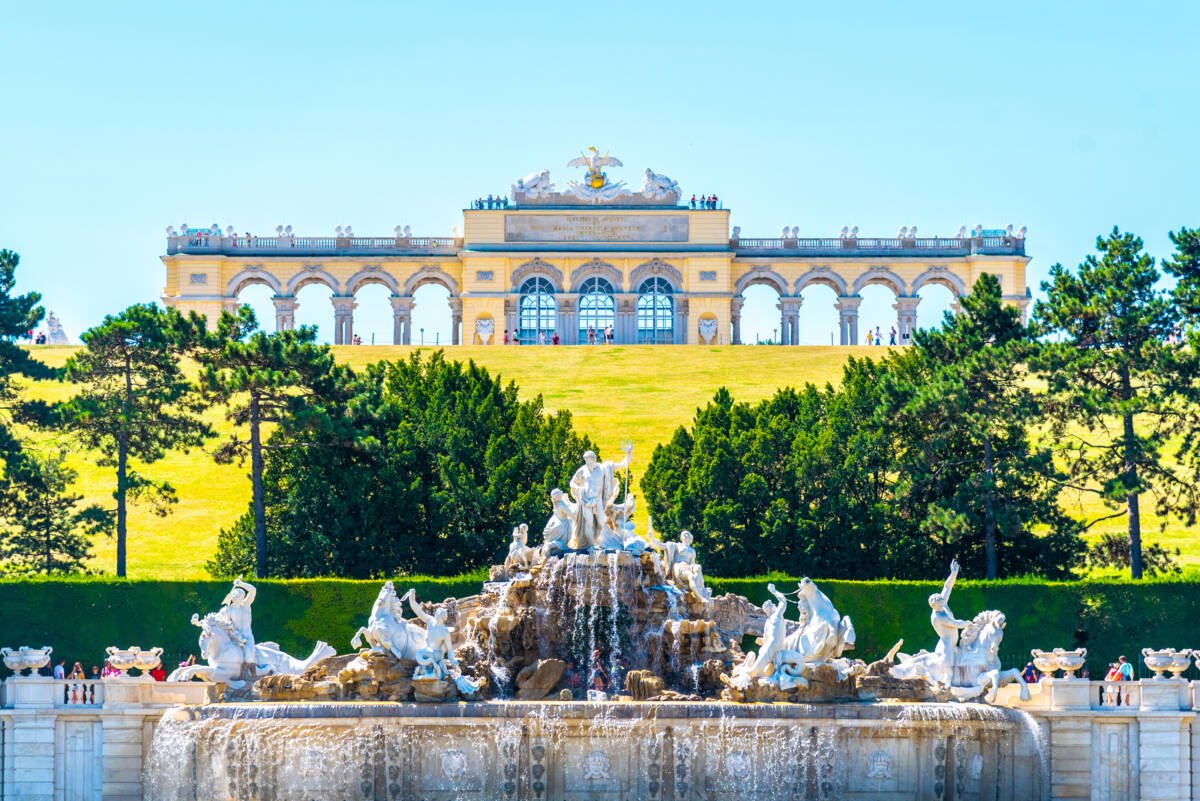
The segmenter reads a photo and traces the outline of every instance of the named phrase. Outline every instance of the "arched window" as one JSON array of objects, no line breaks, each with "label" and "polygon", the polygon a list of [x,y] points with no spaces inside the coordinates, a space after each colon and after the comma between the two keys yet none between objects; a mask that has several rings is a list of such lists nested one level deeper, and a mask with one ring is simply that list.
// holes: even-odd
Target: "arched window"
[{"label": "arched window", "polygon": [[603,331],[615,323],[615,303],[613,297],[613,286],[602,277],[590,277],[580,287],[578,344],[589,344],[589,327],[593,333],[592,343],[603,342]]},{"label": "arched window", "polygon": [[674,342],[674,330],[672,288],[664,278],[654,277],[643,282],[638,291],[637,308],[637,343],[642,344],[670,344]]},{"label": "arched window", "polygon": [[536,276],[527,280],[520,289],[519,312],[519,329],[521,342],[525,344],[537,344],[539,331],[544,333],[546,341],[550,340],[556,328],[556,312],[553,286],[547,278]]}]

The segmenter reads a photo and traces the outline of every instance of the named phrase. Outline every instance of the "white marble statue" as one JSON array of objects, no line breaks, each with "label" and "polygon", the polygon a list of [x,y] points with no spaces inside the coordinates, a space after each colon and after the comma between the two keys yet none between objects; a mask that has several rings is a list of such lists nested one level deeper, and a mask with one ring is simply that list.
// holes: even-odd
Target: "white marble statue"
[{"label": "white marble statue", "polygon": [[656,173],[648,167],[645,171],[645,182],[642,192],[644,196],[654,199],[663,199],[671,197],[679,198],[680,190],[678,183],[664,175]]},{"label": "white marble statue", "polygon": [[678,542],[665,542],[665,564],[667,575],[680,590],[692,593],[699,601],[706,602],[712,599],[712,592],[705,586],[702,568],[698,562],[696,552],[692,546],[693,536],[689,530],[682,530]]},{"label": "white marble statue", "polygon": [[415,660],[417,652],[426,646],[425,630],[403,618],[403,603],[415,593],[411,589],[402,597],[398,598],[392,582],[388,581],[383,586],[373,606],[367,626],[359,628],[351,641],[352,648],[360,648],[363,638],[376,653],[389,652],[399,660]]},{"label": "white marble statue", "polygon": [[949,608],[950,595],[959,571],[957,560],[951,562],[950,574],[941,591],[930,596],[931,623],[939,639],[933,653],[923,650],[914,655],[896,653],[902,641],[892,650],[900,662],[889,669],[892,675],[900,679],[922,678],[946,686],[958,700],[969,700],[982,696],[992,703],[1000,686],[1017,680],[1021,686],[1020,697],[1026,701],[1029,697],[1029,691],[1018,670],[1002,671],[998,655],[1006,621],[1003,614],[994,610],[985,610],[970,621],[956,619]]},{"label": "white marble statue", "polygon": [[425,642],[427,648],[440,654],[440,659],[449,663],[456,669],[460,666],[455,655],[452,637],[453,630],[446,625],[447,614],[445,608],[438,607],[432,615],[424,611],[417,602],[415,594],[411,591],[408,595],[409,605],[415,616],[425,624]]},{"label": "white marble statue", "polygon": [[570,547],[570,542],[577,510],[577,505],[571,502],[561,489],[556,488],[551,491],[552,513],[544,528],[544,541],[542,547],[543,554],[548,557],[560,555],[566,552]]},{"label": "white marble statue", "polygon": [[47,343],[51,345],[65,345],[70,343],[57,316],[52,312],[48,312],[46,317],[47,335]]},{"label": "white marble statue", "polygon": [[537,198],[549,196],[555,192],[555,188],[550,178],[550,170],[544,170],[532,173],[516,181],[511,187],[514,197],[521,196],[528,198]]},{"label": "white marble statue", "polygon": [[717,320],[713,318],[702,318],[698,321],[699,335],[706,345],[712,345],[718,333],[719,324]]},{"label": "white marble statue", "polygon": [[513,529],[512,538],[504,565],[507,570],[524,572],[529,570],[541,561],[542,553],[540,549],[528,545],[528,534],[529,526],[523,523]]},{"label": "white marble statue", "polygon": [[578,469],[571,479],[570,490],[576,504],[576,513],[568,547],[572,550],[589,550],[597,545],[605,533],[608,509],[615,501],[619,486],[619,480],[616,476],[617,471],[628,467],[632,451],[631,447],[621,462],[599,461],[595,453],[590,450],[584,453],[585,464]]},{"label": "white marble statue", "polygon": [[764,625],[761,648],[757,652],[751,651],[747,653],[743,661],[734,667],[730,677],[732,686],[745,689],[756,679],[764,679],[770,677],[775,669],[778,654],[782,651],[785,645],[787,626],[785,615],[787,607],[787,599],[771,582],[766,589],[777,600],[764,602],[763,609],[768,615]]},{"label": "white marble statue", "polygon": [[840,658],[845,650],[853,649],[856,637],[851,617],[840,615],[826,595],[806,576],[797,584],[796,603],[800,616],[800,624],[785,637],[784,649],[798,655],[801,664],[821,664]]},{"label": "white marble statue", "polygon": [[495,324],[494,320],[489,318],[476,319],[475,329],[476,334],[479,338],[482,345],[488,345],[491,339],[494,334]]},{"label": "white marble statue", "polygon": [[324,642],[318,642],[310,656],[303,660],[288,655],[274,642],[255,643],[252,627],[251,608],[256,595],[256,588],[239,577],[223,600],[221,609],[202,618],[194,613],[190,622],[201,629],[199,644],[201,657],[208,663],[178,668],[167,679],[171,681],[188,681],[197,676],[206,680],[227,684],[232,688],[239,689],[258,677],[275,674],[299,674],[322,659],[336,654],[336,650]]}]

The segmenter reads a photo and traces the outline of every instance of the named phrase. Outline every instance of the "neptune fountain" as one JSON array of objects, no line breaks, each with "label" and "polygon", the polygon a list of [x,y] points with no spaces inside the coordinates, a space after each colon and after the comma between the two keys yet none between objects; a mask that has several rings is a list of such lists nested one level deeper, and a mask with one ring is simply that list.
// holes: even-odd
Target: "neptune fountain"
[{"label": "neptune fountain", "polygon": [[540,545],[530,545],[528,525],[516,526],[505,557],[475,596],[426,603],[386,582],[344,656],[320,642],[304,661],[254,639],[250,611],[256,590],[239,578],[219,611],[194,620],[206,664],[175,672],[174,680],[205,677],[225,687],[221,703],[177,707],[166,714],[155,735],[146,775],[147,797],[167,801],[219,798],[279,801],[443,799],[687,799],[982,798],[1012,801],[1042,797],[1046,791],[1039,738],[1024,713],[989,705],[1001,684],[1021,680],[1016,671],[1002,671],[997,656],[1006,620],[993,610],[959,621],[948,609],[958,564],[941,592],[930,598],[936,647],[910,656],[898,649],[869,664],[846,654],[855,648],[855,624],[807,577],[792,590],[769,585],[770,599],[760,607],[740,596],[710,592],[688,531],[673,539],[635,525],[627,475],[632,446],[619,463],[602,461],[589,451],[565,491],[554,489]]}]

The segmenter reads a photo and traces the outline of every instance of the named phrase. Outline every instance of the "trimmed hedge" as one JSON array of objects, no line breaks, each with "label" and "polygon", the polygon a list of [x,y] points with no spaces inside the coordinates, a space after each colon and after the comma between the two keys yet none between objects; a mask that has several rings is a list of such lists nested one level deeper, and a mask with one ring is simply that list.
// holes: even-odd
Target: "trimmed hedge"
[{"label": "trimmed hedge", "polygon": [[[1123,654],[1138,665],[1141,647],[1200,647],[1200,582],[1099,580],[1065,583],[1014,580],[994,582],[958,582],[950,605],[959,617],[970,617],[987,607],[1004,611],[1008,623],[1001,656],[1006,667],[1023,667],[1032,648],[1087,646],[1092,677],[1099,678],[1108,662]],[[228,581],[125,581],[108,578],[0,581],[0,646],[53,645],[55,657],[90,665],[101,663],[105,646],[162,646],[168,668],[197,650],[198,630],[187,623],[192,613],[214,611],[229,588]],[[353,632],[364,624],[382,582],[333,579],[255,581],[254,628],[260,640],[276,640],[287,652],[304,657],[319,638],[346,652]],[[908,652],[936,643],[928,619],[927,597],[940,589],[940,582],[819,580],[819,585],[840,611],[853,617],[857,633],[856,656],[868,661],[881,657],[901,637]],[[484,573],[450,578],[415,577],[395,579],[399,592],[413,586],[421,600],[439,600],[478,593]],[[767,578],[725,579],[710,577],[708,583],[715,593],[735,592],[760,603],[767,598]],[[794,589],[794,579],[773,578],[781,588]]]}]

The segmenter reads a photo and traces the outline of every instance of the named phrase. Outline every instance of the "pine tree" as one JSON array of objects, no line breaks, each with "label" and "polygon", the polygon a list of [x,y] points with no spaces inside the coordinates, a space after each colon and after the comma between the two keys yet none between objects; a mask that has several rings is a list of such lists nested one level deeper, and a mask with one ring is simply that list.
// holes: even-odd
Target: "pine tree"
[{"label": "pine tree", "polygon": [[1194,371],[1192,351],[1170,344],[1181,323],[1179,309],[1169,294],[1157,286],[1161,276],[1139,237],[1114,228],[1110,236],[1097,238],[1098,257],[1090,254],[1074,273],[1058,263],[1051,268],[1050,280],[1042,285],[1048,297],[1035,308],[1035,317],[1047,339],[1035,364],[1047,384],[1047,406],[1074,489],[1097,494],[1114,512],[1095,521],[1126,516],[1132,578],[1142,578],[1143,570],[1140,497],[1146,492],[1154,495],[1159,517],[1174,515],[1193,523],[1200,501],[1196,483],[1165,457],[1164,450],[1173,438],[1189,429],[1195,408],[1188,396]]},{"label": "pine tree", "polygon": [[133,461],[148,464],[162,459],[170,450],[199,446],[213,431],[199,416],[204,404],[182,371],[181,359],[204,339],[204,320],[197,315],[183,317],[178,311],[149,304],[131,306],[120,314],[106,317],[102,323],[81,335],[85,347],[68,359],[65,376],[80,387],[78,394],[58,408],[64,426],[77,434],[81,443],[102,453],[99,464],[115,468],[115,525],[117,542],[116,575],[126,576],[128,501],[137,499],[149,501],[157,514],[166,515],[175,499],[175,491],[168,483],[151,479],[134,469]]},{"label": "pine tree", "polygon": [[46,457],[30,456],[20,461],[0,496],[0,515],[4,519],[0,534],[0,572],[23,574],[61,574],[86,572],[85,562],[90,558],[92,537],[110,528],[112,513],[95,505],[80,508],[82,496],[69,493],[77,474],[65,464],[61,454],[53,453]]},{"label": "pine tree", "polygon": [[248,455],[251,463],[252,505],[255,536],[255,572],[258,577],[268,576],[267,531],[263,481],[264,461],[263,424],[281,422],[287,416],[297,414],[308,399],[325,387],[331,387],[336,373],[330,348],[315,344],[316,328],[308,327],[269,334],[257,330],[257,322],[249,306],[242,306],[236,316],[225,312],[218,323],[215,340],[199,357],[204,367],[200,380],[202,391],[209,401],[229,405],[227,417],[235,426],[248,428],[248,439],[242,439],[236,430],[216,453],[217,462],[245,461]]},{"label": "pine tree", "polygon": [[51,370],[30,355],[30,351],[15,343],[21,339],[27,339],[44,316],[44,309],[38,305],[41,298],[40,294],[34,292],[13,296],[16,281],[15,272],[19,262],[18,253],[0,248],[0,409],[11,410],[12,417],[0,417],[0,457],[6,465],[15,465],[20,459],[23,447],[11,428],[12,421],[27,419],[36,414],[36,405],[21,400],[14,378],[21,376],[32,378],[48,378],[54,374]]}]

